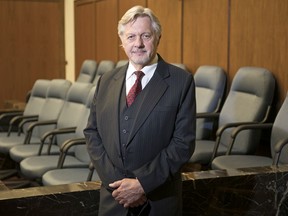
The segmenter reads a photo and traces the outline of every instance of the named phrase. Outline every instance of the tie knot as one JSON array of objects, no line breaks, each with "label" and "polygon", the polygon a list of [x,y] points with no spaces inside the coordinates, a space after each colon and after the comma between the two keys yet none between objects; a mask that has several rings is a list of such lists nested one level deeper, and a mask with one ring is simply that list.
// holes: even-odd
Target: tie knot
[{"label": "tie knot", "polygon": [[141,79],[145,74],[141,71],[136,71],[134,72],[137,77],[137,80]]}]

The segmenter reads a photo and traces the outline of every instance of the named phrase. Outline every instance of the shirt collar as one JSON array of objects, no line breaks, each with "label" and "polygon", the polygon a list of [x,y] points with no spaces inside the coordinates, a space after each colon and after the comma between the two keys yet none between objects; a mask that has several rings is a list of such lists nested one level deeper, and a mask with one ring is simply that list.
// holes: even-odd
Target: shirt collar
[{"label": "shirt collar", "polygon": [[[154,72],[157,66],[158,60],[158,55],[155,55],[155,57],[151,63],[151,64],[148,65],[141,69],[141,70],[145,75],[150,72],[152,71]],[[126,80],[130,78],[133,74],[136,70],[137,71],[133,65],[129,63],[128,68],[126,74]]]}]

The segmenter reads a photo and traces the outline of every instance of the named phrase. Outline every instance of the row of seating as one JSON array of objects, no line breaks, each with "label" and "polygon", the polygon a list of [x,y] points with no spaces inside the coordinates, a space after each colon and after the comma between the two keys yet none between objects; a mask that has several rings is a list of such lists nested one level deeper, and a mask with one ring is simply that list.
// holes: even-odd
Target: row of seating
[{"label": "row of seating", "polygon": [[78,76],[75,81],[77,82],[92,83],[96,85],[99,79],[106,71],[110,71],[116,67],[120,67],[128,63],[128,60],[119,60],[116,64],[114,61],[110,60],[103,60],[98,63],[94,60],[88,59],[86,60],[84,60],[80,69],[80,72]]},{"label": "row of seating", "polygon": [[228,151],[226,155],[220,156],[215,158],[212,162],[212,169],[229,169],[259,167],[275,165],[288,164],[288,111],[288,92],[284,101],[273,123],[254,124],[244,125],[238,127],[232,132],[231,137],[230,148],[233,148],[235,138],[241,133],[246,130],[267,130],[267,129],[271,130],[270,143],[270,156],[252,155],[244,155],[232,154]]},{"label": "row of seating", "polygon": [[[18,115],[10,121],[11,125],[20,121],[18,133],[11,132],[5,133],[0,133],[0,153],[6,154],[19,164],[20,175],[33,179],[40,179],[44,185],[52,185],[99,179],[91,164],[86,149],[83,131],[87,121],[91,101],[98,81],[94,82],[97,72],[93,79],[78,79],[73,84],[69,81],[60,79],[48,80],[37,80],[32,88],[31,95],[22,116]],[[255,130],[242,132],[236,140],[231,141],[231,133],[241,125],[256,125],[266,122],[272,102],[275,88],[275,81],[270,71],[264,68],[250,67],[241,67],[236,74],[226,97],[225,93],[227,80],[225,71],[221,68],[216,66],[200,66],[194,74],[196,89],[197,115],[197,134],[196,149],[189,163],[198,163],[209,166],[222,155],[229,154],[237,154],[246,155],[254,152],[260,136]],[[86,60],[82,67],[86,68],[80,73],[78,78],[85,74],[87,64],[96,71],[102,71],[98,77],[109,69],[98,68],[108,62],[115,64],[111,61],[100,62],[98,66]],[[216,124],[217,126],[216,141],[209,140]],[[0,176],[3,180],[14,172],[4,170]],[[121,61],[118,65],[124,65],[128,61]],[[185,69],[185,65],[175,64],[175,65]],[[220,168],[213,164],[212,168]]]},{"label": "row of seating", "polygon": [[[68,178],[66,183],[75,182],[79,182],[79,178],[83,181],[87,180],[89,170],[90,159],[86,150],[85,141],[83,134],[83,130],[86,125],[92,101],[96,86],[91,83],[86,83],[76,82],[72,84],[69,80],[55,79],[50,81],[46,80],[37,80],[32,88],[31,95],[27,104],[19,126],[22,129],[17,133],[10,132],[9,136],[5,133],[0,133],[0,152],[19,164],[19,172],[12,170],[5,170],[0,172],[2,180],[11,176],[17,174],[31,180],[40,179],[45,172],[58,167],[85,167],[87,171],[87,176],[74,175],[74,178]],[[74,146],[73,148],[71,142],[76,140],[83,145]],[[60,166],[61,159],[65,157],[65,162]],[[55,178],[51,179],[55,184],[59,184]],[[48,185],[50,180],[47,176],[45,181]],[[96,173],[94,179],[99,180]],[[60,173],[65,173],[62,169]],[[20,116],[14,118],[20,118]]]},{"label": "row of seating", "polygon": [[[275,91],[275,80],[271,72],[265,68],[253,67],[243,67],[238,70],[233,79],[227,95],[223,101],[223,105],[218,112],[210,113],[197,113],[197,118],[212,119],[216,129],[215,138],[212,140],[207,137],[197,137],[195,151],[189,162],[193,164],[199,164],[206,169],[224,169],[233,168],[252,167],[256,165],[272,165],[271,158],[261,157],[255,157],[256,150],[259,145],[261,134],[260,128],[264,128],[271,127],[272,124],[266,123],[270,112]],[[275,126],[272,131],[271,140],[272,145],[279,141],[279,143],[275,151],[279,152],[287,142],[288,134],[287,120],[288,116],[282,113],[283,107],[280,110],[275,122]],[[197,99],[197,106],[205,101],[205,91],[202,90],[201,99]],[[285,162],[286,153],[280,157],[280,162]],[[277,155],[276,162],[279,154],[271,152],[272,156]],[[196,96],[198,90],[196,83]],[[287,103],[285,99],[283,106]],[[197,130],[200,128],[197,124]]]}]

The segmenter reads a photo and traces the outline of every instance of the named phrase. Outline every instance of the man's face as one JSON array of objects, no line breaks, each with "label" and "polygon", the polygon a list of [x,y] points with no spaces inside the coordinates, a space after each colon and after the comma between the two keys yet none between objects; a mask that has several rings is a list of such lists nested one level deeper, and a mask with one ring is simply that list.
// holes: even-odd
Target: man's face
[{"label": "man's face", "polygon": [[126,54],[136,69],[141,69],[152,61],[155,56],[157,51],[158,41],[159,41],[154,32],[152,28],[150,18],[148,17],[138,17],[135,22],[131,22],[125,25],[124,33],[121,37],[122,45]]}]

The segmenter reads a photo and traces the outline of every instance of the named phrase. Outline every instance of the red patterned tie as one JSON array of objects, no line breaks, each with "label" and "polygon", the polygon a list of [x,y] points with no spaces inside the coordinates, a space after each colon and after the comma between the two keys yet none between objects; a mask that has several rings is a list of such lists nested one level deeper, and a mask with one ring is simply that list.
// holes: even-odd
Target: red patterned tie
[{"label": "red patterned tie", "polygon": [[137,72],[133,72],[136,74],[137,78],[134,84],[130,90],[127,96],[127,99],[126,97],[128,108],[131,105],[137,96],[141,91],[142,89],[141,80],[142,78],[145,74],[141,71],[135,71]]}]

